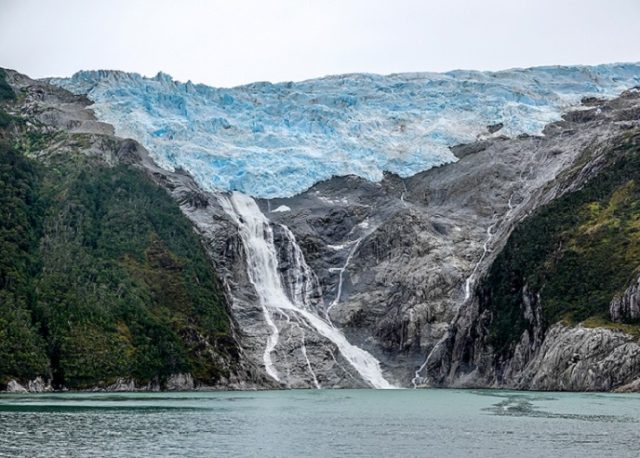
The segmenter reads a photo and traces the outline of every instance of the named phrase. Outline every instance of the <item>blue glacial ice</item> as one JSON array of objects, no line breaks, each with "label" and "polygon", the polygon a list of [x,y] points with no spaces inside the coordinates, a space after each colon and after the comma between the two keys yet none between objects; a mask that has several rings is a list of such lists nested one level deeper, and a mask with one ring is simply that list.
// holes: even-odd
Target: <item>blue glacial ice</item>
[{"label": "blue glacial ice", "polygon": [[505,127],[494,135],[540,134],[547,123],[561,119],[561,113],[587,96],[612,97],[629,88],[640,84],[640,64],[612,64],[598,66],[542,67],[495,72],[461,71],[388,75],[352,74],[333,76],[293,83],[257,83],[231,88],[216,88],[189,82],[181,84],[162,72],[152,78],[116,71],[82,71],[67,79],[54,79],[55,83],[74,92],[88,94],[98,118],[114,125],[118,135],[139,140],[160,165],[169,169],[182,168],[190,172],[201,185],[209,189],[238,190],[256,197],[287,197],[303,191],[315,183],[337,175],[355,174],[373,181],[381,180],[384,170],[405,177],[457,159],[449,151],[450,146],[471,141],[487,133],[487,125],[503,122]]}]

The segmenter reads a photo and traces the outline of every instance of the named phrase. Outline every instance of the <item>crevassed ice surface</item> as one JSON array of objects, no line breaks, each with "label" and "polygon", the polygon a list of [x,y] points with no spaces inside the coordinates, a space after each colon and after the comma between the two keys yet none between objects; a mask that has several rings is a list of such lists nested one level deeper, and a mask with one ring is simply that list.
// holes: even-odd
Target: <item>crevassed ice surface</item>
[{"label": "crevassed ice surface", "polygon": [[294,195],[331,176],[353,174],[378,182],[386,170],[406,177],[455,159],[447,147],[472,141],[487,130],[487,125],[503,122],[505,126],[499,133],[511,136],[523,133],[539,134],[547,123],[560,119],[562,112],[585,96],[611,97],[640,83],[640,64],[612,64],[589,67],[543,67],[495,72],[461,71],[388,75],[356,74],[334,76],[294,83],[256,83],[233,88],[218,88],[175,81],[161,72],[154,78],[114,71],[82,71],[67,79],[54,79],[54,83],[74,92],[88,94],[99,118],[114,125],[118,135],[136,139],[145,145],[159,164],[168,169],[182,168],[190,172],[203,187],[239,191],[258,197],[284,197]]}]

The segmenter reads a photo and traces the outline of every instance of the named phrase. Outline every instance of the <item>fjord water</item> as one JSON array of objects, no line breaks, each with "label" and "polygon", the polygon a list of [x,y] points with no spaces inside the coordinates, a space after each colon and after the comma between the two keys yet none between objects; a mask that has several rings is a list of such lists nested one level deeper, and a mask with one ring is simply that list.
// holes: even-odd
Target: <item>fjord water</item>
[{"label": "fjord water", "polygon": [[589,457],[594,456],[637,457],[639,452],[640,394],[542,393],[481,390],[294,390],[288,391],[238,392],[140,393],[78,393],[15,395],[0,395],[0,456],[50,457],[55,456],[77,457],[92,456],[110,457],[171,456],[262,457],[343,457],[402,456],[456,457],[477,456],[506,457]]}]

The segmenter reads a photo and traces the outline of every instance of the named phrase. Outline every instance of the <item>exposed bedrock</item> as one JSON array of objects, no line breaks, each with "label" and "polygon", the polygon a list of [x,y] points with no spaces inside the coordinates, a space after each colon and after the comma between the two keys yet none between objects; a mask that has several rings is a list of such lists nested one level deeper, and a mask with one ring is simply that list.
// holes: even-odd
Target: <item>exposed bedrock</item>
[{"label": "exposed bedrock", "polygon": [[[320,183],[296,197],[261,202],[271,220],[287,225],[295,234],[310,266],[318,276],[331,319],[342,327],[350,339],[375,354],[402,385],[418,384],[444,386],[506,386],[527,389],[611,389],[638,375],[632,345],[622,348],[618,343],[634,339],[618,331],[560,326],[548,329],[533,293],[522,291],[523,314],[530,320],[516,351],[505,361],[499,361],[487,339],[490,315],[479,307],[475,287],[508,239],[513,227],[540,207],[559,196],[575,191],[605,167],[607,154],[624,137],[639,126],[635,108],[640,104],[637,91],[629,91],[613,101],[592,101],[595,108],[568,113],[563,120],[546,127],[544,137],[498,138],[452,149],[463,152],[459,161],[404,179],[388,173],[380,183],[371,183],[355,177],[341,177]],[[587,341],[600,350],[583,361],[569,380],[564,372],[574,355],[558,349],[574,340],[574,354]],[[633,284],[626,293],[613,301],[611,312],[633,316],[637,300]],[[626,355],[616,369],[616,357]],[[616,376],[606,375],[609,370],[620,370]],[[585,367],[594,374],[585,378]],[[534,371],[548,376],[533,377]]]},{"label": "exposed bedrock", "polygon": [[614,321],[635,320],[640,320],[640,276],[638,279],[631,284],[622,295],[617,296],[611,301],[610,310],[611,319]]},{"label": "exposed bedrock", "polygon": [[[603,228],[634,221],[635,189],[639,117],[632,114],[639,101],[637,91],[629,91],[616,100],[601,104],[594,116],[566,116],[566,121],[548,126],[545,142],[564,138],[576,146],[572,154],[573,162],[564,165],[557,176],[531,192],[533,197],[513,213],[515,220],[504,217],[500,225],[513,225],[521,218],[519,226],[524,229],[541,214],[550,222],[553,216],[536,211],[548,203],[558,201],[557,209],[583,216],[568,228],[578,234],[581,245],[568,248],[558,244],[547,261],[553,263],[536,267],[544,274],[543,285],[562,275],[568,276],[567,264],[560,270],[554,271],[554,259],[561,259],[567,249],[579,254],[571,282],[577,292],[565,295],[566,316],[560,315],[562,308],[555,299],[545,303],[545,295],[552,295],[551,286],[535,291],[525,278],[533,272],[509,273],[512,279],[511,292],[515,308],[508,318],[496,311],[496,285],[486,284],[462,304],[447,333],[426,359],[422,381],[429,385],[470,387],[483,386],[549,390],[590,390],[635,389],[639,377],[637,327],[633,324],[637,305],[637,280],[608,299],[600,297],[610,286],[607,279],[602,286],[592,282],[585,262],[590,260],[588,253],[597,251],[608,241]],[[639,261],[634,255],[634,233],[616,232],[617,240],[621,240],[622,265],[631,272],[638,268]],[[484,281],[484,274],[495,266],[495,258],[508,241],[507,232],[496,238],[495,247],[478,268]],[[598,213],[598,219],[580,212],[587,208],[596,208],[599,199],[608,205],[609,213]],[[591,290],[590,303],[570,304],[576,295]],[[531,255],[514,245],[508,259]],[[613,244],[603,270],[618,257]],[[596,313],[581,325],[573,317]],[[590,202],[587,206],[571,208],[569,202]],[[616,268],[607,275],[624,278]],[[554,226],[547,226],[548,238],[553,235]],[[618,201],[624,202],[624,211],[616,208]],[[609,319],[632,324],[614,325]]]}]

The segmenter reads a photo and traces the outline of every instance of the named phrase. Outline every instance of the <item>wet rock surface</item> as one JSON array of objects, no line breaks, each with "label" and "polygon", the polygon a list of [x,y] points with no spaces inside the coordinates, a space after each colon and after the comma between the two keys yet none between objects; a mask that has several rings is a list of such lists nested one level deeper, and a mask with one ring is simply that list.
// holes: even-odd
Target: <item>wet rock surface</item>
[{"label": "wet rock surface", "polygon": [[[523,389],[586,389],[607,390],[626,382],[638,368],[631,362],[628,369],[615,363],[617,356],[632,362],[633,349],[616,345],[621,337],[609,330],[581,328],[579,332],[566,327],[546,335],[535,298],[528,299],[531,324],[511,361],[495,363],[496,357],[486,342],[488,316],[479,309],[473,288],[504,244],[514,225],[540,206],[574,189],[599,172],[604,163],[601,156],[623,132],[632,128],[618,120],[640,103],[636,91],[629,91],[613,101],[589,100],[590,109],[577,111],[548,126],[543,137],[525,136],[515,139],[495,138],[451,149],[461,160],[403,179],[388,173],[381,183],[365,182],[355,177],[342,177],[318,184],[294,198],[263,202],[264,211],[286,205],[291,211],[267,213],[273,220],[286,225],[296,234],[307,260],[319,278],[331,318],[343,328],[350,339],[374,353],[401,384],[409,387],[412,380],[419,385],[456,386],[502,386]],[[589,338],[595,339],[600,349],[587,363],[583,362],[569,379],[559,368],[574,356],[558,349],[563,345],[578,351]],[[606,372],[611,370],[620,372],[613,380]],[[615,308],[622,312],[633,309],[630,305]],[[626,293],[627,305],[633,293]],[[535,378],[533,372],[547,373]],[[583,378],[588,371],[596,375]]]}]

